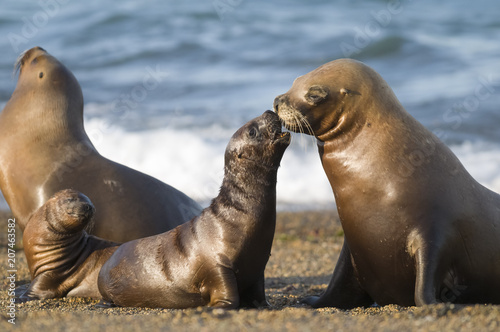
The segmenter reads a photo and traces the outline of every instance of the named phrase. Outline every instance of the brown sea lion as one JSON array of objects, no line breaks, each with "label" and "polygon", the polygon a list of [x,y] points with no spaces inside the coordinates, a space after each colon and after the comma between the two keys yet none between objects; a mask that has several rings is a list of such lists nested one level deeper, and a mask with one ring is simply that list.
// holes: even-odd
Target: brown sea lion
[{"label": "brown sea lion", "polygon": [[91,234],[110,240],[121,242],[156,234],[169,230],[199,214],[202,209],[197,203],[178,190],[154,178],[109,160],[100,155],[89,140],[83,125],[83,98],[80,86],[73,74],[60,62],[40,47],[36,47],[24,52],[18,61],[19,78],[15,91],[0,115],[0,188],[22,230],[29,217],[53,195],[60,190],[70,188],[83,192],[91,199],[97,209]]},{"label": "brown sea lion", "polygon": [[328,288],[321,296],[308,298],[305,302],[315,307],[333,306],[343,308],[366,306],[375,302],[379,304],[422,305],[440,302],[473,303],[500,303],[500,196],[482,186],[472,178],[449,148],[415,119],[403,108],[386,82],[371,68],[355,60],[341,59],[326,64],[307,74],[296,79],[290,91],[275,98],[274,108],[288,129],[296,131],[303,129],[317,138],[319,152],[323,166],[334,193],[339,214],[345,234],[343,247]]},{"label": "brown sea lion", "polygon": [[36,299],[58,298],[66,296],[72,296],[101,298],[97,285],[97,276],[103,264],[117,248],[119,244],[89,235],[84,230],[91,222],[95,209],[90,200],[85,195],[73,190],[64,190],[58,192],[33,214],[27,223],[23,235],[24,250],[26,255],[32,281],[26,292],[20,297],[21,301]]},{"label": "brown sea lion", "polygon": [[98,286],[104,300],[120,306],[182,308],[205,306],[225,308],[267,306],[264,290],[264,270],[270,255],[276,220],[276,190],[277,172],[282,156],[290,141],[290,133],[281,133],[281,126],[278,116],[268,111],[247,123],[233,135],[225,151],[225,176],[219,194],[200,216],[166,233],[122,244],[103,266],[98,279]]}]

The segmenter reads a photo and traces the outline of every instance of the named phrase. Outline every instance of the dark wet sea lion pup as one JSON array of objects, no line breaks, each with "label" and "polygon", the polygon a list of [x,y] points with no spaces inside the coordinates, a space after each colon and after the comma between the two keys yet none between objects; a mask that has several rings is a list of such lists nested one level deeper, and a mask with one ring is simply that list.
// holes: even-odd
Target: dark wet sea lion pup
[{"label": "dark wet sea lion pup", "polygon": [[19,75],[17,86],[6,106],[0,114],[0,188],[22,230],[31,215],[53,195],[60,190],[71,188],[86,194],[97,207],[92,234],[110,240],[121,242],[156,234],[169,230],[199,214],[202,209],[197,203],[178,190],[152,177],[106,159],[97,152],[86,134],[83,124],[83,97],[79,83],[70,71],[60,62],[40,47],[35,47],[22,54],[18,61]]},{"label": "dark wet sea lion pup", "polygon": [[422,305],[440,302],[473,303],[500,303],[500,195],[485,188],[472,178],[449,148],[417,121],[403,108],[386,82],[371,68],[355,60],[342,59],[328,63],[305,75],[296,79],[290,91],[275,98],[275,110],[288,128],[295,131],[310,131],[317,139],[320,157],[334,193],[345,236],[343,248],[326,292],[319,297],[307,298],[306,302],[316,307],[332,306],[346,308],[371,305],[374,301],[379,304]]},{"label": "dark wet sea lion pup", "polygon": [[99,289],[104,299],[120,306],[179,308],[206,306],[224,308],[267,306],[264,291],[264,269],[269,258],[275,229],[276,209],[276,186],[277,172],[282,156],[290,141],[290,133],[281,133],[281,125],[277,115],[269,111],[241,127],[232,137],[225,151],[225,175],[219,194],[200,216],[166,233],[122,244],[103,266],[98,279]]},{"label": "dark wet sea lion pup", "polygon": [[97,276],[103,264],[117,248],[119,244],[101,239],[86,233],[83,229],[91,223],[95,209],[91,202],[85,195],[73,190],[64,190],[57,193],[33,214],[26,225],[23,235],[24,250],[26,255],[32,281],[26,292],[20,297],[21,301],[36,299],[58,298],[68,296],[101,298],[97,285]]}]

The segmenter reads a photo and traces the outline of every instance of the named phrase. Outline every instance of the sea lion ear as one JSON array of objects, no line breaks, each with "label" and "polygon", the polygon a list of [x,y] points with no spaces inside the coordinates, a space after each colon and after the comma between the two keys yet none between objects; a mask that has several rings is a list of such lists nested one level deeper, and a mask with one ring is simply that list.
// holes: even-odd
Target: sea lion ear
[{"label": "sea lion ear", "polygon": [[341,88],[340,91],[341,94],[345,96],[348,95],[362,95],[359,92],[350,90],[345,88]]}]

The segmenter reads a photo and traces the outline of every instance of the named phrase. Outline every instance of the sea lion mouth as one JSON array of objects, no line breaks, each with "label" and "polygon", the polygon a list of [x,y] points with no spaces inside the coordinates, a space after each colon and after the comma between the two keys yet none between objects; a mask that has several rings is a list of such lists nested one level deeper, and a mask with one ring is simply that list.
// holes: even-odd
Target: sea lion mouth
[{"label": "sea lion mouth", "polygon": [[274,142],[281,141],[288,143],[290,143],[291,137],[290,132],[280,130],[280,132],[276,132],[273,140]]},{"label": "sea lion mouth", "polygon": [[78,218],[90,218],[93,214],[95,210],[93,206],[89,204],[81,204],[80,206],[72,207],[67,209],[67,214],[73,217]]},{"label": "sea lion mouth", "polygon": [[276,97],[274,107],[275,114],[277,114],[283,126],[287,129],[294,132],[315,136],[314,132],[309,122],[305,116],[298,110],[290,106],[287,98],[283,98],[283,95]]},{"label": "sea lion mouth", "polygon": [[267,113],[270,118],[268,124],[269,136],[270,136],[273,143],[275,143],[279,141],[284,142],[290,142],[290,133],[282,130],[282,121],[277,114],[269,110],[265,112]]}]

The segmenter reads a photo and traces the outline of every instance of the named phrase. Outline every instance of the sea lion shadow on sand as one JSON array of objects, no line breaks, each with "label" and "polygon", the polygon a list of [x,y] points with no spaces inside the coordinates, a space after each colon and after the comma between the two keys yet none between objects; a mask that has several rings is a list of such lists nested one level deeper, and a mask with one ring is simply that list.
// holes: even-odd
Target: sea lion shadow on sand
[{"label": "sea lion shadow on sand", "polygon": [[344,244],[328,288],[321,296],[308,298],[304,301],[314,307],[332,306],[347,309],[360,306],[368,306],[375,302],[379,304],[422,305],[443,302],[466,303],[500,303],[500,195],[489,190],[473,179],[450,149],[408,113],[399,102],[389,86],[374,70],[356,60],[340,59],[326,64],[295,80],[290,91],[275,98],[274,108],[288,129],[314,135],[317,139],[318,150],[326,174],[333,190],[344,233]]}]

